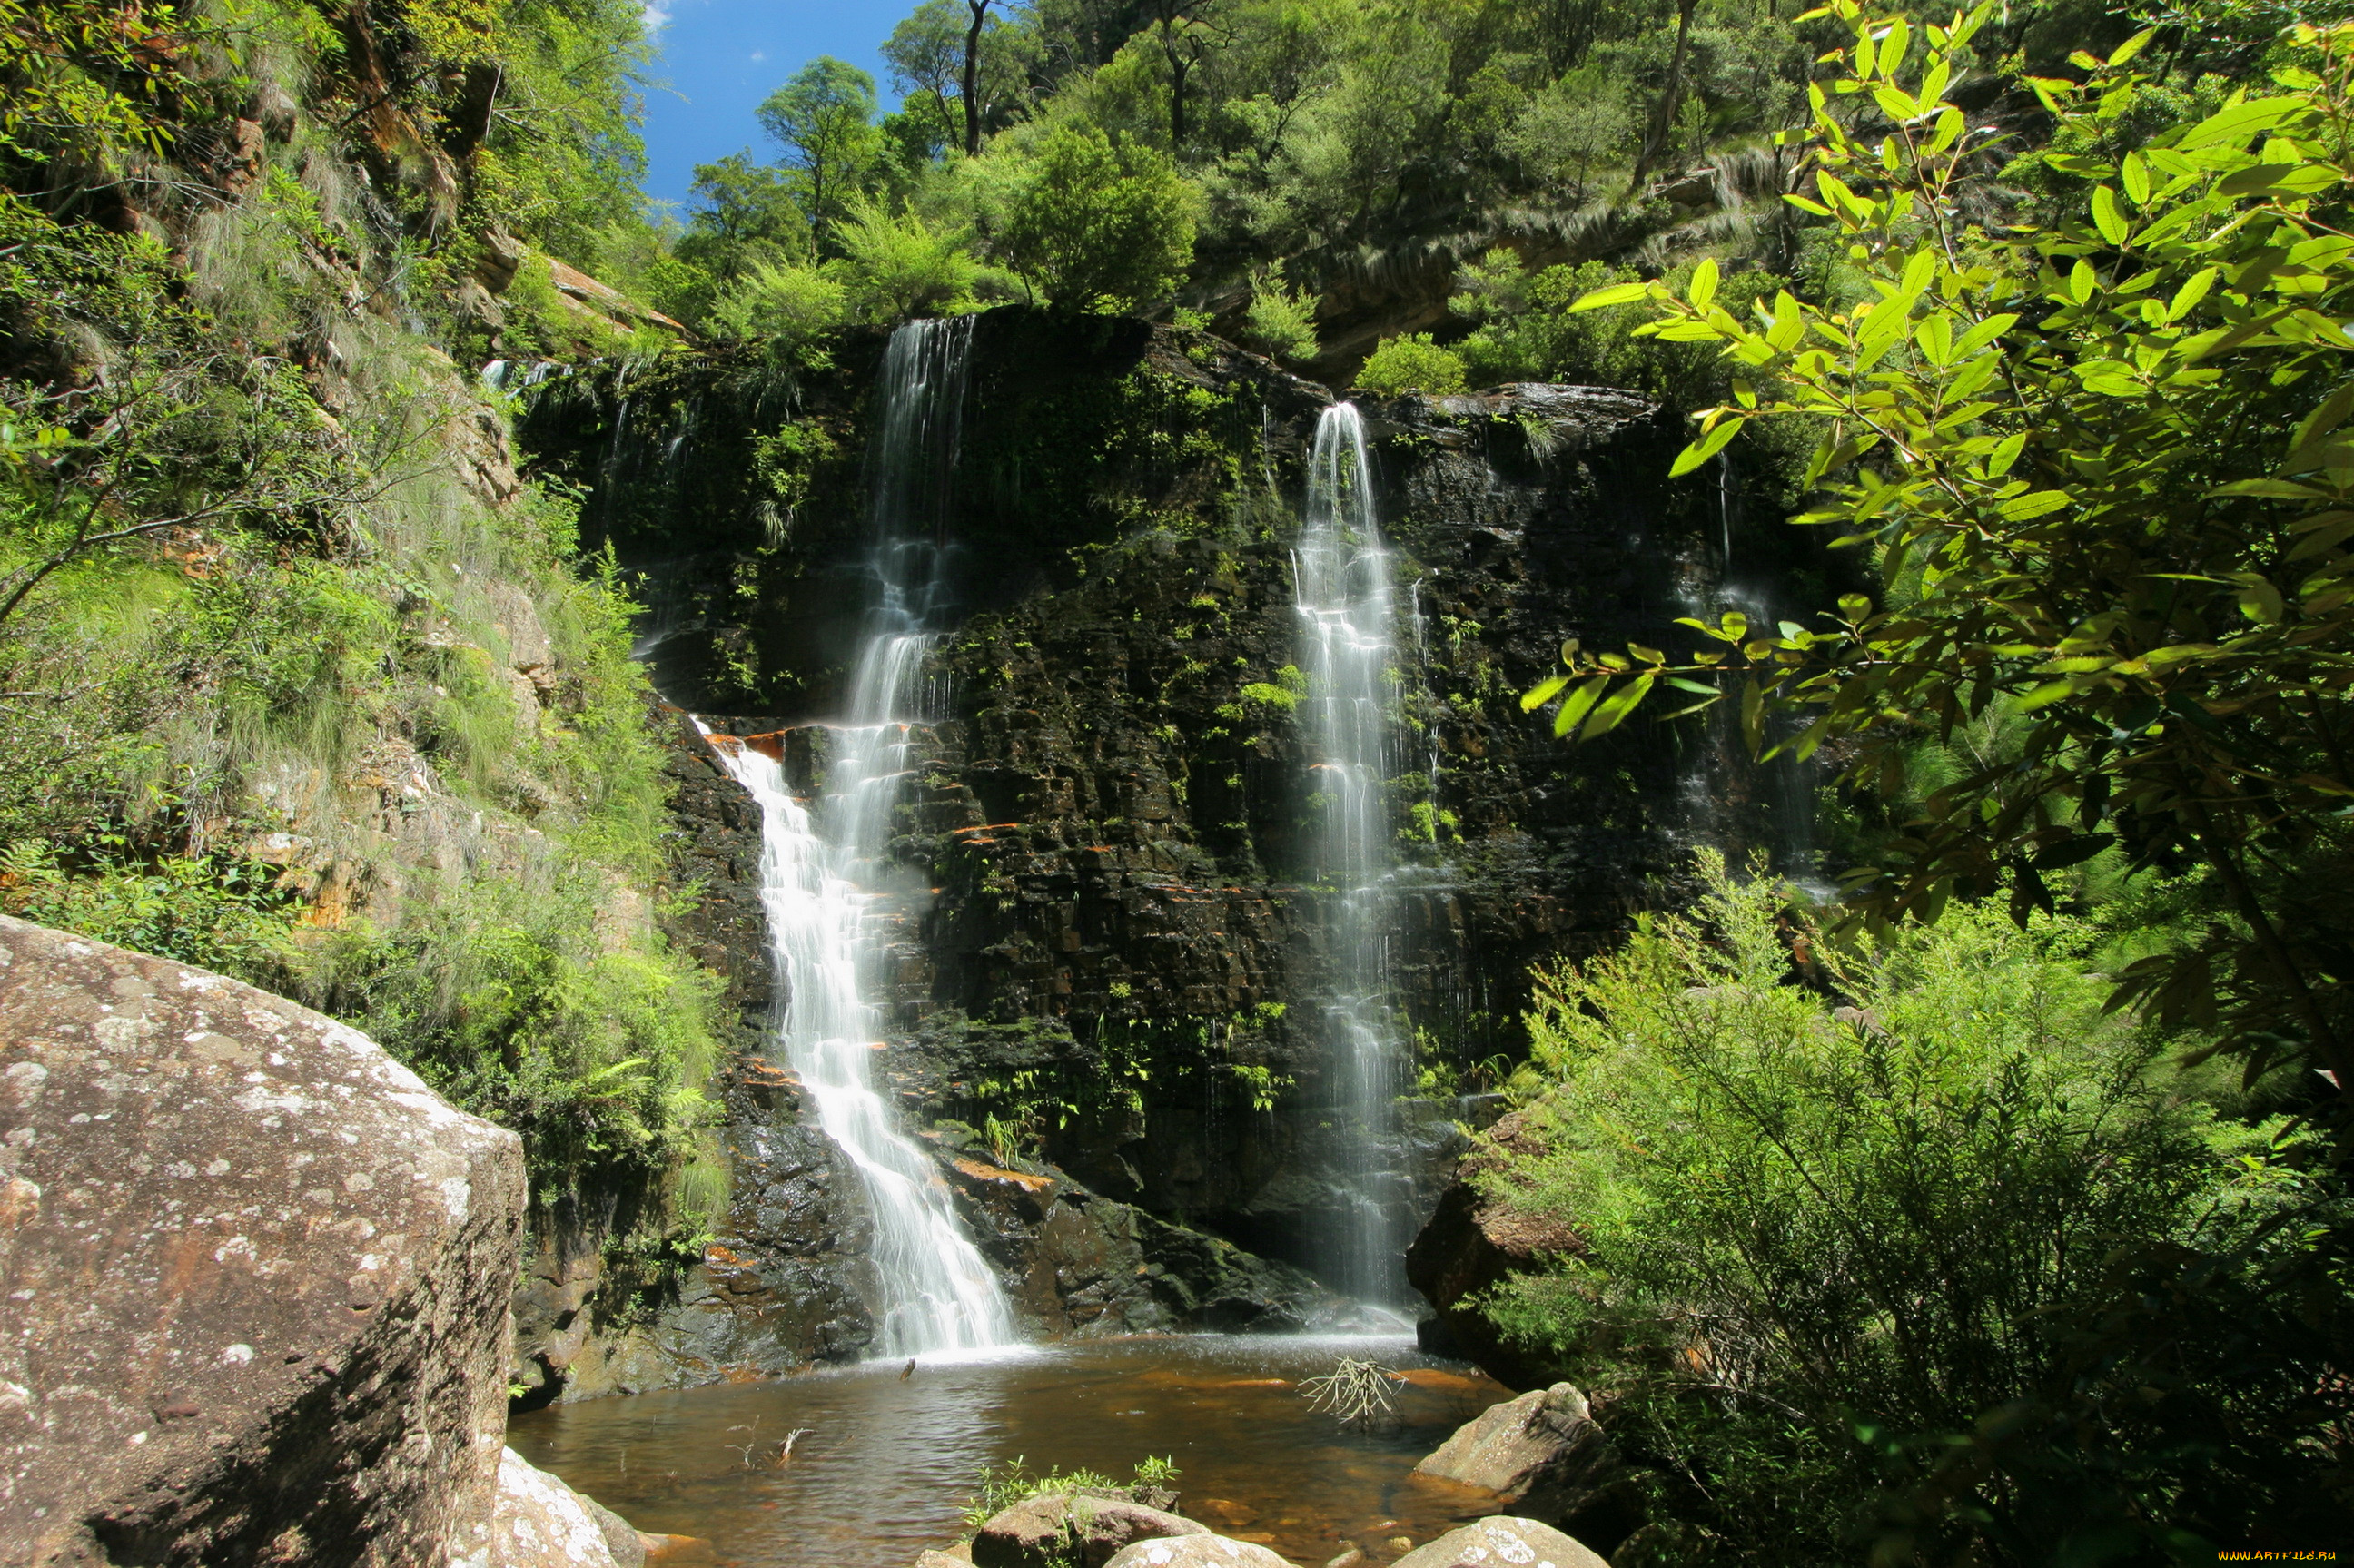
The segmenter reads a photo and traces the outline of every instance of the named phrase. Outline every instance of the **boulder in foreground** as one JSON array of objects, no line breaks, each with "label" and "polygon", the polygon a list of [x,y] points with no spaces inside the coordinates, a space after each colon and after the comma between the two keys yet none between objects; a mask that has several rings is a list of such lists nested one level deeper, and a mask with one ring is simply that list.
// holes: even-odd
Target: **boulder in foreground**
[{"label": "boulder in foreground", "polygon": [[1104,1568],[1291,1568],[1286,1559],[1264,1546],[1211,1533],[1140,1541],[1127,1546],[1108,1560]]},{"label": "boulder in foreground", "polygon": [[1397,1559],[1390,1568],[1608,1568],[1607,1561],[1568,1535],[1533,1520],[1503,1516],[1485,1519],[1451,1532]]},{"label": "boulder in foreground", "polygon": [[487,1563],[504,1421],[507,1299],[515,1281],[525,1181],[515,1135],[450,1107],[366,1036],[283,999],[189,967],[0,916],[0,1561],[27,1565],[107,1563],[363,1565],[404,1568]]}]

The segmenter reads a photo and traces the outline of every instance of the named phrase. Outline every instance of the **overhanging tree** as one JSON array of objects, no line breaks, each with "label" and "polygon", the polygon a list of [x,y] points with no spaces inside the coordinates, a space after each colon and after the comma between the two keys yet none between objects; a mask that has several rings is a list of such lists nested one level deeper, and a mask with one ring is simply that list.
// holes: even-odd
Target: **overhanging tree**
[{"label": "overhanging tree", "polygon": [[2203,935],[2127,969],[2121,998],[2151,1002],[2162,1021],[2212,1025],[2254,1074],[2300,1053],[2354,1094],[2354,916],[2344,907],[2354,803],[2354,443],[2348,323],[2354,320],[2354,28],[2296,30],[2301,63],[2267,96],[2235,95],[2218,111],[2116,157],[2105,135],[2130,110],[2139,36],[2104,58],[2074,57],[2085,79],[2031,84],[2088,151],[2051,160],[2091,187],[2081,216],[2052,231],[1983,230],[1964,221],[1962,197],[1987,136],[1946,94],[1993,3],[1926,27],[1839,0],[1821,10],[1854,30],[1836,80],[1810,89],[1815,196],[1788,199],[1837,226],[1874,297],[1850,311],[1778,295],[1739,318],[1717,302],[1718,270],[1703,263],[1682,291],[1637,282],[1596,291],[1578,309],[1649,299],[1661,338],[1718,344],[1743,370],[1732,403],[1709,410],[1674,471],[1698,468],[1752,420],[1806,417],[1824,423],[1811,470],[1824,500],[1796,521],[1840,528],[1839,545],[1874,553],[1886,593],[1846,598],[1821,628],[1753,629],[1739,613],[1686,622],[1717,645],[1679,663],[1659,650],[1564,651],[1568,669],[1526,694],[1531,709],[1559,698],[1554,732],[1588,738],[1617,726],[1661,685],[1736,706],[1754,745],[1776,712],[1808,721],[1786,746],[1804,756],[1835,741],[1849,785],[1893,794],[1910,747],[2001,704],[2025,718],[2021,754],[1936,791],[1876,863],[1848,874],[1851,898],[1865,918],[1934,917],[1954,895],[2049,903],[2042,875],[2121,843],[2139,864],[2206,867],[2221,897]]}]

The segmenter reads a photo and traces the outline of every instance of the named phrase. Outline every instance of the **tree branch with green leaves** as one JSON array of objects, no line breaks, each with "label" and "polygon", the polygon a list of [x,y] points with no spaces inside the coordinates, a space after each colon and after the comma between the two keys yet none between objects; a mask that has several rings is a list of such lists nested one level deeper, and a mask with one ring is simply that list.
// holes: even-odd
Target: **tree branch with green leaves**
[{"label": "tree branch with green leaves", "polygon": [[[1838,529],[1837,546],[1870,553],[1882,587],[1808,625],[1755,628],[1738,612],[1681,621],[1707,641],[1684,661],[1637,645],[1625,655],[1564,647],[1565,670],[1526,694],[1524,708],[1555,703],[1554,733],[1587,740],[1622,724],[1663,685],[1696,698],[1681,713],[1734,704],[1753,749],[1807,757],[1831,746],[1848,788],[1895,796],[1908,750],[1999,705],[2026,722],[2022,752],[1934,792],[1878,858],[1843,879],[1864,920],[1935,919],[1948,899],[2009,892],[2018,909],[2052,904],[2044,876],[2119,844],[2139,866],[2208,867],[2225,897],[2203,937],[2125,969],[2118,1001],[2150,1003],[2163,1022],[2215,1028],[2256,1074],[2299,1053],[2354,1092],[2354,924],[2313,891],[2348,865],[2354,784],[2344,748],[2354,683],[2354,232],[2349,232],[2354,28],[2300,28],[2272,95],[2235,94],[2208,118],[2168,128],[2117,156],[2055,154],[2046,160],[2093,186],[2083,212],[2051,229],[1988,228],[1966,220],[1964,191],[1985,172],[1993,134],[1949,98],[1994,3],[1926,26],[1840,0],[1810,15],[1845,22],[1854,40],[1810,91],[1812,194],[1785,198],[1836,229],[1872,297],[1848,310],[1778,294],[1739,317],[1717,302],[1718,269],[1704,261],[1680,291],[1658,281],[1596,290],[1573,310],[1648,301],[1655,314],[1641,334],[1716,345],[1738,367],[1732,401],[1707,410],[1671,472],[1690,473],[1756,421],[1808,418],[1824,428],[1807,477],[1818,503],[1792,521]],[[2105,58],[2073,56],[2083,78],[2027,82],[2062,125],[2096,130],[2130,108],[2146,31]]]}]

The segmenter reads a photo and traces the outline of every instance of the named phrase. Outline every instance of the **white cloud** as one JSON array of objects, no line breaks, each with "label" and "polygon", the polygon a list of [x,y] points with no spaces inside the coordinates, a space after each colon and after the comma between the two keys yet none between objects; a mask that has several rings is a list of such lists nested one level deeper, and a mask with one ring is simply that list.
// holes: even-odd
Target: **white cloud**
[{"label": "white cloud", "polygon": [[765,51],[755,51],[749,57],[749,60],[753,63],[760,63],[766,60]]},{"label": "white cloud", "polygon": [[649,33],[655,32],[667,26],[672,19],[672,13],[664,0],[642,0],[641,17],[642,27]]}]

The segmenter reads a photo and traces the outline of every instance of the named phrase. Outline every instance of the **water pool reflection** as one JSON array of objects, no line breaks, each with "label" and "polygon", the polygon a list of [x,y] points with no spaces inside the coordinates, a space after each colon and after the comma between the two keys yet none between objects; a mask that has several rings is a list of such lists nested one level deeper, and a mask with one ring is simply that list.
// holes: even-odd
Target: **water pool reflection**
[{"label": "water pool reflection", "polygon": [[[748,1568],[907,1568],[923,1547],[946,1545],[963,1531],[960,1510],[981,1467],[1022,1456],[1035,1468],[1086,1467],[1123,1478],[1146,1456],[1171,1456],[1181,1468],[1182,1510],[1228,1533],[1262,1542],[1296,1563],[1318,1565],[1356,1543],[1374,1547],[1401,1534],[1419,1543],[1466,1519],[1496,1510],[1485,1493],[1409,1476],[1411,1466],[1453,1428],[1509,1392],[1475,1372],[1418,1354],[1408,1336],[1195,1337],[1106,1340],[926,1361],[904,1379],[899,1365],[865,1364],[771,1383],[667,1392],[559,1405],[515,1417],[508,1438],[517,1451],[649,1530],[710,1539],[723,1563]],[[1367,1356],[1409,1375],[1397,1388],[1399,1425],[1382,1432],[1352,1432],[1306,1408],[1297,1381],[1329,1371],[1341,1355]],[[779,1445],[800,1429],[789,1462],[775,1462]]]}]

